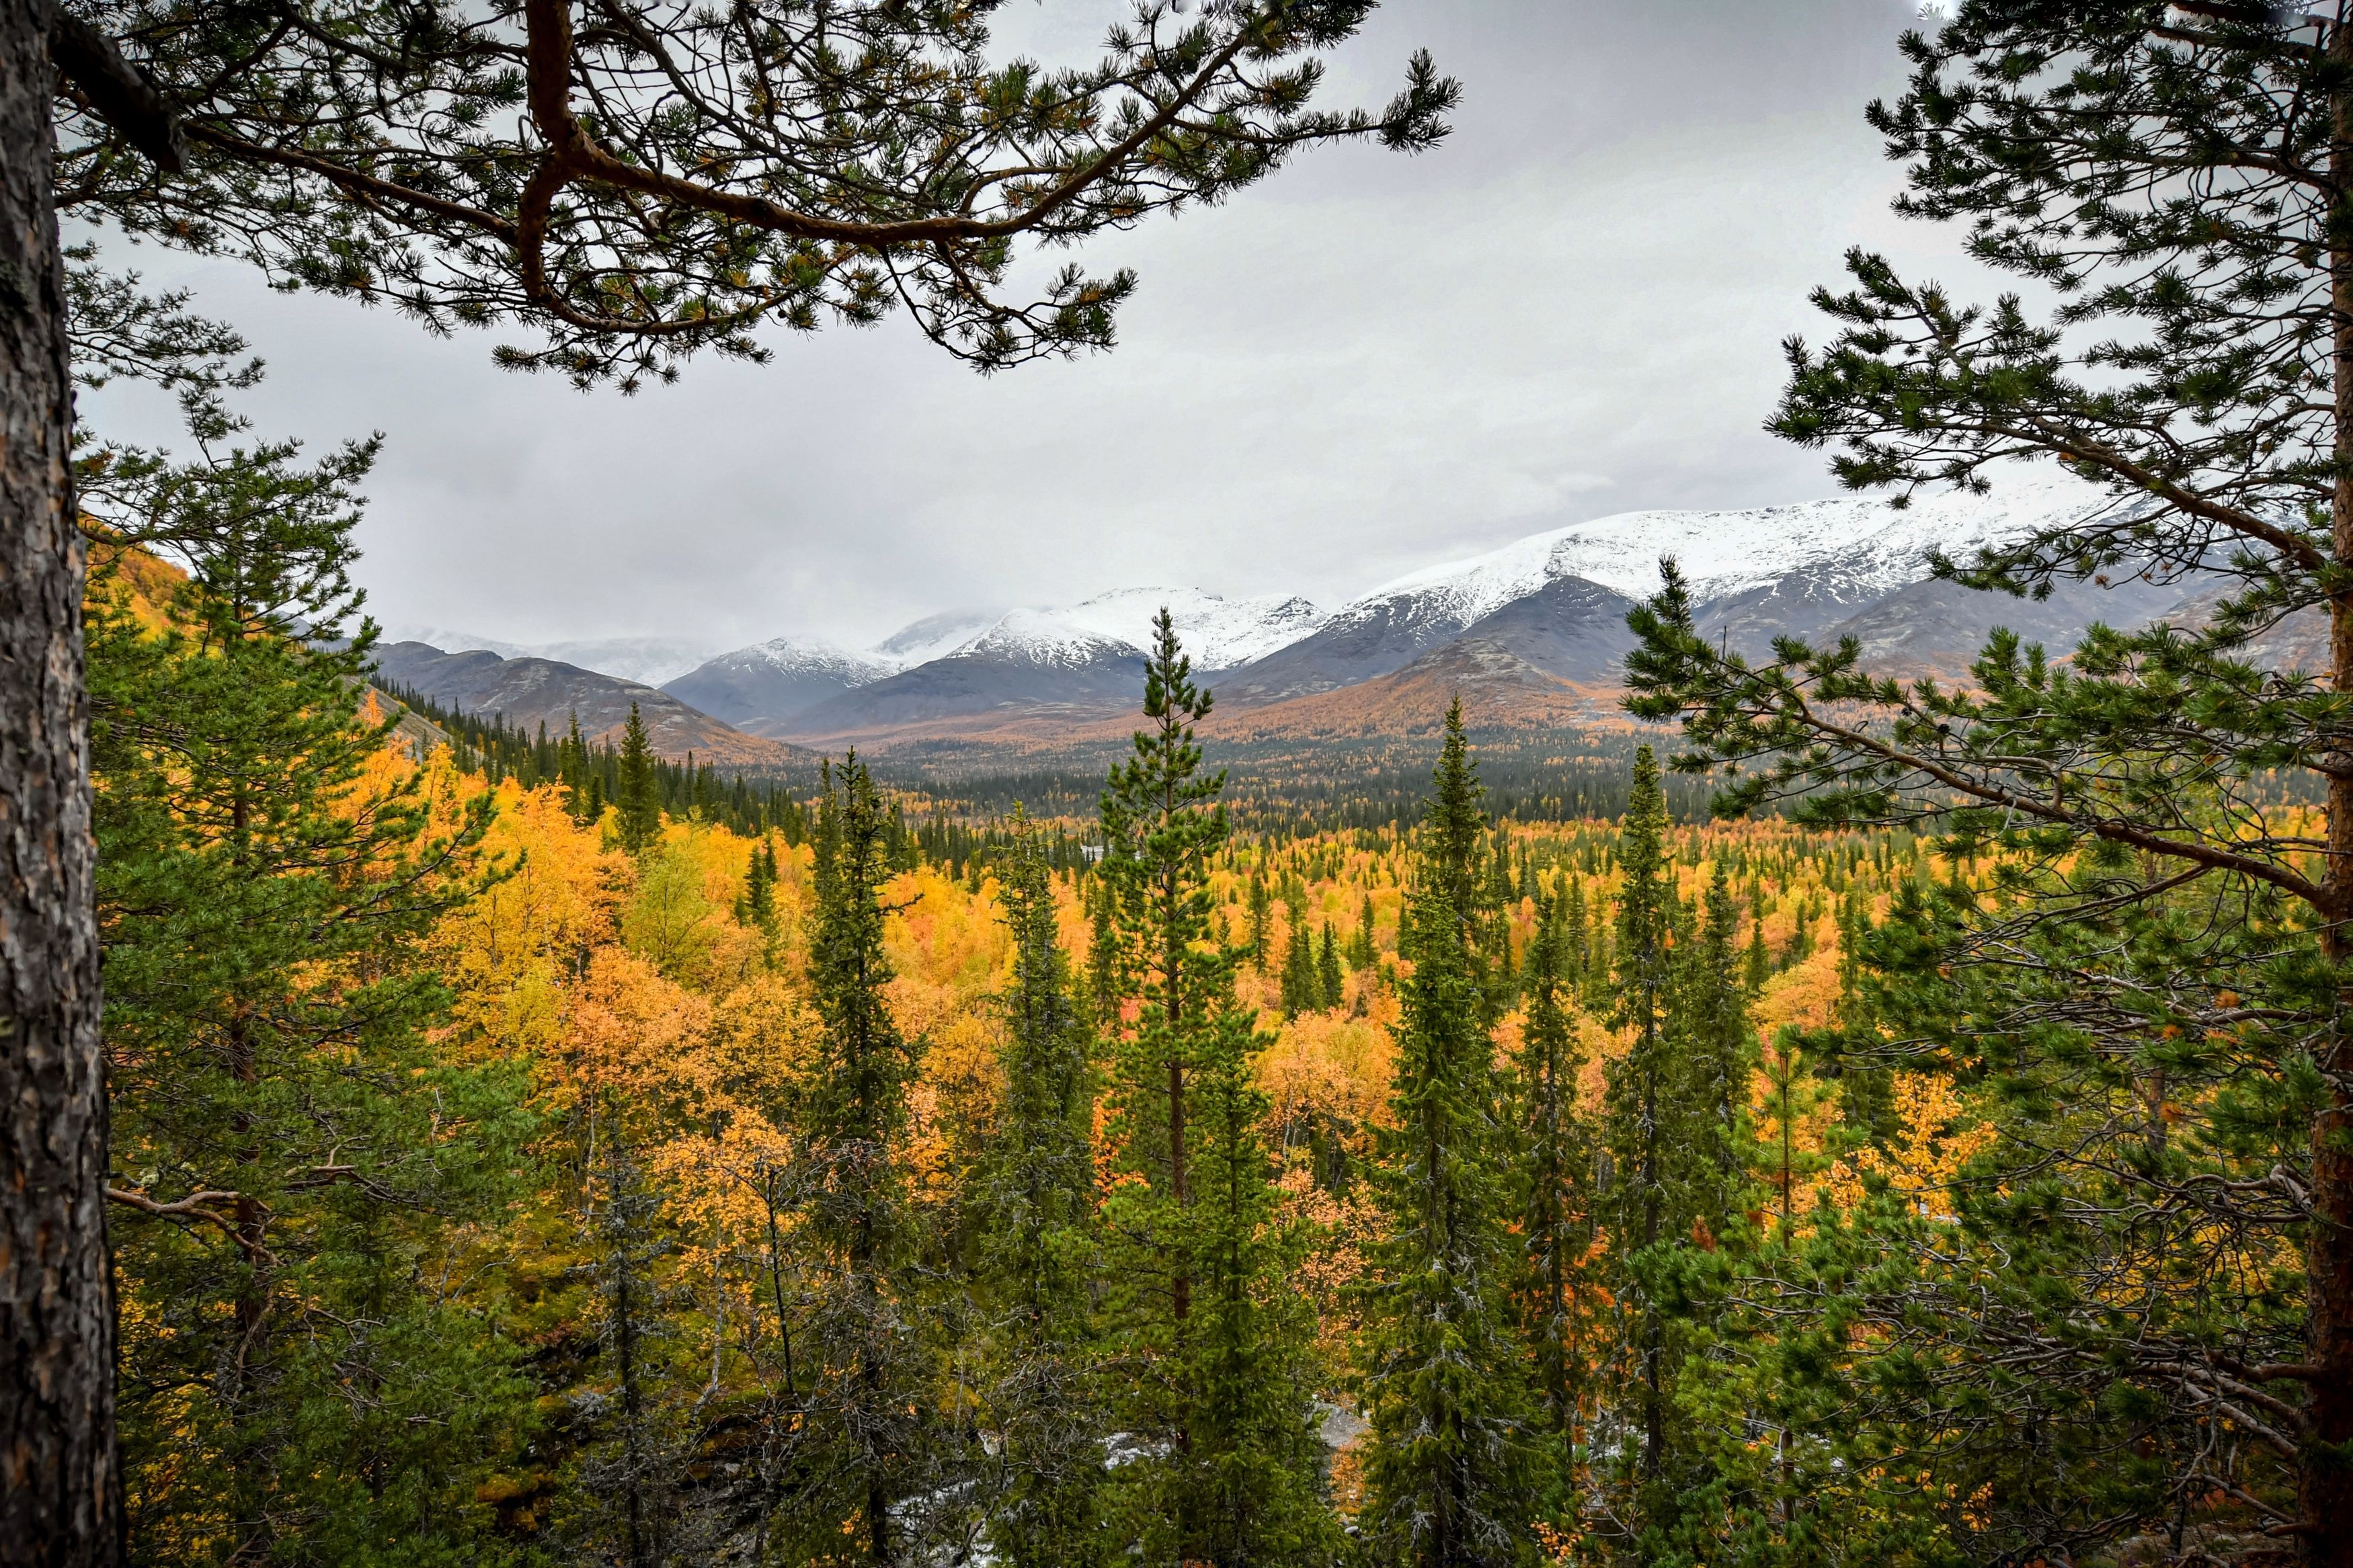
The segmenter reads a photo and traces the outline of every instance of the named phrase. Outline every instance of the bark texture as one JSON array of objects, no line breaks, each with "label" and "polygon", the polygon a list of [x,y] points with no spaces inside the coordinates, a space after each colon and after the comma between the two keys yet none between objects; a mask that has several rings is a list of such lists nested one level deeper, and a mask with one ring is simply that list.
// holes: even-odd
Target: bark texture
[{"label": "bark texture", "polygon": [[83,554],[68,490],[70,397],[60,257],[49,185],[52,157],[51,0],[0,2],[0,1568],[110,1565],[120,1561],[120,1499],[113,1423],[114,1321],[105,1209],[106,1116],[100,1041],[85,692],[80,630]]}]

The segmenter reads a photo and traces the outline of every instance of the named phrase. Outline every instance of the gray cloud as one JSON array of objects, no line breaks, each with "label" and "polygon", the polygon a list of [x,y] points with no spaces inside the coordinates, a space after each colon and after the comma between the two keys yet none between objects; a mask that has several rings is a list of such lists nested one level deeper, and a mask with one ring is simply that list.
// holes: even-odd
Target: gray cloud
[{"label": "gray cloud", "polygon": [[[680,384],[624,398],[492,369],[485,335],[437,342],[389,313],[269,291],[239,268],[141,249],[126,258],[245,328],[272,369],[249,407],[262,428],[321,441],[380,428],[390,440],[372,491],[364,573],[378,615],[531,640],[626,633],[676,633],[731,644],[796,631],[867,641],[936,608],[1071,600],[1121,584],[1182,581],[1231,594],[1294,589],[1332,604],[1399,571],[1563,522],[1641,507],[1763,504],[1826,493],[1821,460],[1761,434],[1780,382],[1779,339],[1815,328],[1803,296],[1857,239],[1957,274],[1947,238],[1885,215],[1898,176],[1860,116],[1864,101],[1902,85],[1894,37],[1915,14],[1911,0],[1393,0],[1332,69],[1335,100],[1385,99],[1412,47],[1427,44],[1467,88],[1456,138],[1417,160],[1359,149],[1308,157],[1239,201],[1097,244],[1091,265],[1134,264],[1145,279],[1114,354],[980,379],[928,347],[906,322],[777,342],[771,366],[697,365]],[[1006,42],[1048,58],[1085,53],[1120,0],[1054,0],[1007,8]],[[109,390],[92,410],[110,428],[164,434],[153,401]]]}]

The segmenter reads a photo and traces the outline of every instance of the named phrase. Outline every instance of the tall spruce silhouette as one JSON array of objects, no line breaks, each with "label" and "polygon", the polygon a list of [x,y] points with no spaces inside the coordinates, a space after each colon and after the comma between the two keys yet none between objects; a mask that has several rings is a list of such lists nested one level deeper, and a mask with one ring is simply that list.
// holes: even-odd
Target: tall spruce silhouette
[{"label": "tall spruce silhouette", "polygon": [[1532,1421],[1511,1296],[1514,1271],[1506,1224],[1505,1142],[1493,1063],[1495,910],[1486,869],[1481,794],[1457,703],[1450,710],[1431,799],[1420,826],[1401,943],[1414,968],[1404,985],[1391,1114],[1374,1178],[1381,1207],[1381,1235],[1371,1249],[1361,1362],[1374,1440],[1366,1471],[1372,1497],[1366,1528],[1388,1556],[1419,1568],[1466,1568],[1514,1562],[1526,1551],[1531,1509]]}]

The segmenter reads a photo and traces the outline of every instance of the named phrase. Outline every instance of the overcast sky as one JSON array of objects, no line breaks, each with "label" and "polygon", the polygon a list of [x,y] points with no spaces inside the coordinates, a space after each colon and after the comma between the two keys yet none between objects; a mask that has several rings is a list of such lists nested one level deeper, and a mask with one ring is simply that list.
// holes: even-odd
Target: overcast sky
[{"label": "overcast sky", "polygon": [[[271,294],[242,269],[141,249],[132,258],[152,279],[193,284],[199,307],[236,321],[270,364],[268,383],[245,404],[261,431],[322,442],[381,429],[362,575],[377,616],[528,641],[624,634],[681,634],[727,647],[793,632],[866,643],[935,610],[1064,603],[1122,585],[1186,583],[1229,595],[1294,591],[1332,605],[1398,573],[1579,520],[1640,508],[1763,505],[1830,493],[1822,458],[1765,437],[1787,332],[1821,336],[1804,297],[1858,240],[1953,277],[1951,237],[1887,216],[1898,174],[1861,118],[1867,100],[1901,89],[1895,36],[1916,16],[1916,0],[1391,0],[1332,64],[1329,102],[1384,102],[1419,45],[1465,85],[1454,137],[1419,158],[1359,148],[1310,154],[1240,200],[1095,244],[1091,268],[1134,264],[1143,276],[1114,353],[982,378],[932,349],[906,321],[777,340],[767,367],[706,363],[632,398],[493,368],[494,333],[433,341],[396,316],[333,300]],[[1087,57],[1125,0],[1012,0],[999,41],[1051,61]],[[153,437],[168,433],[152,402],[109,390],[87,407],[107,429]]]}]

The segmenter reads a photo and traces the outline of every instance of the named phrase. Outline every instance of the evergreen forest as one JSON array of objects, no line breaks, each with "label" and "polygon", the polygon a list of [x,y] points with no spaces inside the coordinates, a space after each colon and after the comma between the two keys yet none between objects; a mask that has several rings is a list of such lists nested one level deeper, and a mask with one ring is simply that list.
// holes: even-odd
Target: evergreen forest
[{"label": "evergreen forest", "polygon": [[[2044,647],[1999,630],[1960,674],[1887,674],[1852,637],[1745,656],[1701,619],[1675,561],[1633,616],[1620,715],[1577,742],[1483,731],[1465,709],[1376,763],[1205,733],[1218,699],[1164,609],[1124,744],[929,783],[850,749],[770,775],[658,755],[638,715],[615,736],[519,731],[380,683],[354,544],[377,441],[316,452],[257,435],[237,408],[261,372],[238,333],[79,244],[0,264],[5,331],[50,299],[71,386],[142,378],[178,398],[186,438],[166,452],[70,426],[71,626],[42,664],[14,585],[0,594],[0,1046],[10,1057],[0,1265],[0,1564],[950,1568],[2353,1567],[2353,8],[2148,0],[1958,0],[1905,35],[1906,91],[1867,113],[1906,174],[1903,215],[1947,226],[2021,290],[1975,304],[1858,248],[1817,343],[1793,339],[1774,427],[1859,490],[1982,489],[2010,464],[2062,468],[2099,486],[2100,510],[1934,567],[1944,583],[2029,603],[2071,583],[2137,574],[2209,590],[2208,614]],[[539,322],[514,365],[632,387],[699,353],[764,358],[756,331],[910,313],[934,342],[987,370],[1109,345],[1133,276],[1066,269],[1031,303],[1005,293],[1016,237],[1066,242],[1240,189],[1324,142],[1434,147],[1458,91],[1422,54],[1379,111],[1311,110],[1317,67],[1373,7],[1332,0],[1142,6],[1100,66],[1048,79],[985,66],[987,5],[30,5],[55,142],[53,205],[448,324]],[[2330,668],[2276,668],[2248,650],[2293,616],[2327,621]],[[54,1172],[96,1149],[79,1208]],[[628,87],[678,59],[675,103]],[[87,794],[45,795],[85,748]]]}]

